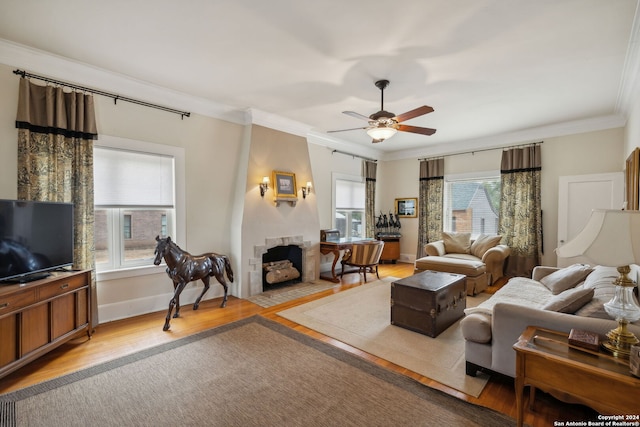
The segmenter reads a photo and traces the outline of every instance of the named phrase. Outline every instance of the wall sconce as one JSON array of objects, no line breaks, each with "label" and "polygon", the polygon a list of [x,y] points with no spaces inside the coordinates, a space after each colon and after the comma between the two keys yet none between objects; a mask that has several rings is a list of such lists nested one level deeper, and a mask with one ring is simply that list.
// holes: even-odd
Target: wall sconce
[{"label": "wall sconce", "polygon": [[302,187],[302,194],[304,199],[306,199],[307,194],[308,194],[311,192],[312,184],[309,180],[306,184],[306,187]]},{"label": "wall sconce", "polygon": [[269,186],[269,178],[268,176],[264,176],[261,183],[260,184],[260,189],[261,197],[264,197],[266,191],[268,190]]}]

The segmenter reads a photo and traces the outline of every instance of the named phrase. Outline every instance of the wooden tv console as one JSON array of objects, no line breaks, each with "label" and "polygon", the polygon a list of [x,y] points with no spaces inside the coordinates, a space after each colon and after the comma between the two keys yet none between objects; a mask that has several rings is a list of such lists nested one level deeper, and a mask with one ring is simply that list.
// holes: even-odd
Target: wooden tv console
[{"label": "wooden tv console", "polygon": [[91,288],[91,270],[75,272],[55,272],[45,279],[19,284],[0,284],[0,378],[5,376],[68,341],[85,332],[90,339],[92,333],[90,300]]}]

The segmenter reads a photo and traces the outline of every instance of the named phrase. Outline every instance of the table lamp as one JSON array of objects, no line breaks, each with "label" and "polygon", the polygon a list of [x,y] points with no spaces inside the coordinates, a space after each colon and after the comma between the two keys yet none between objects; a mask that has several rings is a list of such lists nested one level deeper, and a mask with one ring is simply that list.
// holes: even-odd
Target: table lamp
[{"label": "table lamp", "polygon": [[618,210],[593,210],[591,215],[583,230],[573,239],[555,250],[559,257],[566,257],[585,256],[598,265],[617,267],[620,276],[615,280],[615,295],[610,301],[604,304],[605,311],[618,322],[618,327],[607,333],[608,341],[602,345],[616,357],[629,358],[631,346],[639,342],[638,338],[628,330],[627,325],[640,319],[640,307],[633,294],[635,283],[629,278],[630,264],[640,264],[640,211]]}]

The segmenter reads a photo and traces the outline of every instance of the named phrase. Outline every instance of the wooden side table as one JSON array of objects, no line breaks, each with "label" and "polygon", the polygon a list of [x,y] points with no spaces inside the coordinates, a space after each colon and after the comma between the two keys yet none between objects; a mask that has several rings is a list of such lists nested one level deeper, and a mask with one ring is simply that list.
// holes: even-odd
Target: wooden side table
[{"label": "wooden side table", "polygon": [[531,386],[529,406],[533,404],[536,388],[546,391],[560,400],[571,403],[580,403],[586,405],[603,414],[614,415],[639,415],[640,378],[634,377],[630,372],[628,360],[615,358],[608,354],[586,350],[569,345],[568,334],[533,326],[529,326],[520,337],[517,343],[513,346],[516,352],[516,371],[515,386],[517,409],[517,425],[522,427],[524,412],[524,385]]},{"label": "wooden side table", "polygon": [[395,264],[400,257],[400,235],[384,235],[378,234],[377,239],[386,242],[382,252],[380,260],[381,263],[386,262],[390,262]]}]

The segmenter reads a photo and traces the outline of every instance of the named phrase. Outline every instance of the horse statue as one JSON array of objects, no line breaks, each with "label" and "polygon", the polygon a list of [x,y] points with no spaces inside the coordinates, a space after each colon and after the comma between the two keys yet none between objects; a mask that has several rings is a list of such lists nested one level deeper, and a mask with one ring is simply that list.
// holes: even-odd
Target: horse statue
[{"label": "horse statue", "polygon": [[156,240],[155,256],[154,264],[159,265],[163,257],[167,265],[166,272],[173,282],[174,288],[174,295],[170,302],[163,330],[167,331],[170,327],[170,319],[174,306],[175,310],[174,318],[179,317],[180,306],[179,299],[181,293],[189,282],[199,280],[204,283],[204,289],[193,305],[193,310],[197,310],[202,298],[209,288],[210,277],[214,276],[224,289],[224,297],[220,308],[226,307],[228,287],[224,277],[225,271],[229,281],[234,282],[233,273],[228,256],[214,253],[210,253],[194,256],[181,249],[168,237],[160,239],[157,235]]}]

